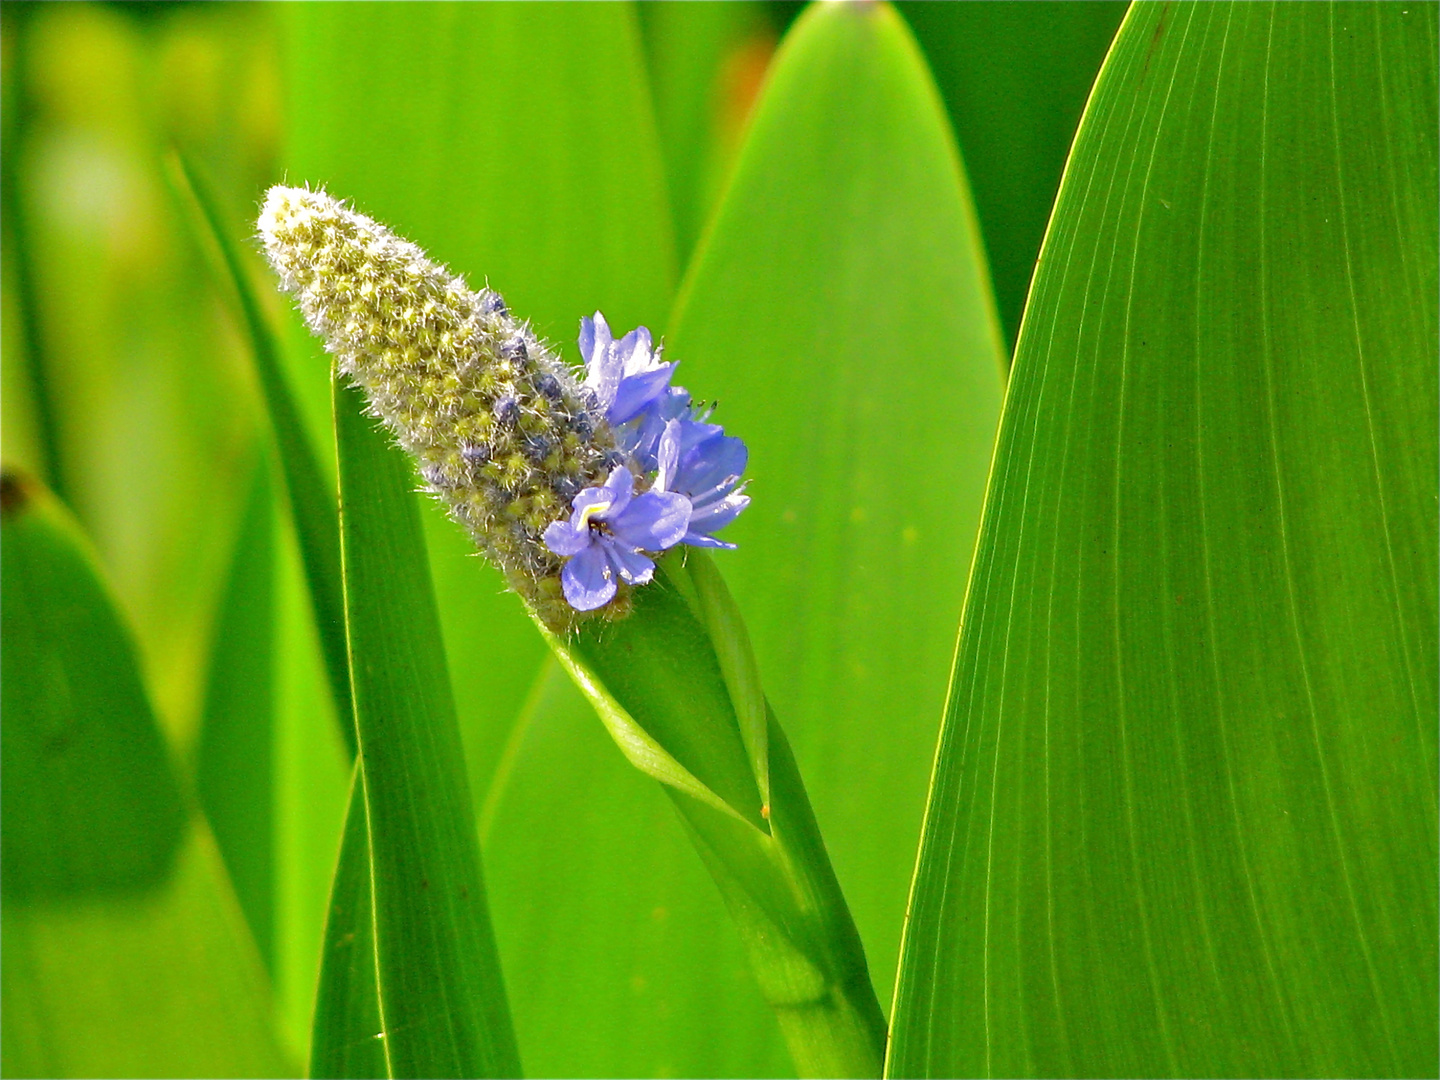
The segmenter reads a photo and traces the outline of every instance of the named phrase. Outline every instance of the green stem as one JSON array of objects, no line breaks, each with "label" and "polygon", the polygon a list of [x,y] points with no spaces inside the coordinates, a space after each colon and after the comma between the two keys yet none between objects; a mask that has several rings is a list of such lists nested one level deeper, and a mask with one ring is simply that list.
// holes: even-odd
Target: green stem
[{"label": "green stem", "polygon": [[633,615],[613,623],[594,622],[567,638],[547,637],[633,764],[664,783],[738,927],[763,996],[775,1011],[800,1076],[880,1076],[888,1030],[870,979],[861,941],[832,868],[791,749],[766,700],[743,618],[717,569],[703,552],[690,550],[663,556],[655,581],[635,593]]},{"label": "green stem", "polygon": [[771,711],[767,714],[771,792],[769,837],[671,788],[667,789],[737,923],[753,972],[776,1016],[800,1077],[880,1077],[888,1028],[871,983],[861,941],[831,865],[788,741]]}]

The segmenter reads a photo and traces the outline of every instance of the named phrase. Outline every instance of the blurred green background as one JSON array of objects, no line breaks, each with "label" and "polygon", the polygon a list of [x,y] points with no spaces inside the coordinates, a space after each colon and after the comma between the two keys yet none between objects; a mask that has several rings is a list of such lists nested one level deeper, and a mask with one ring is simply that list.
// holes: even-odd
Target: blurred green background
[{"label": "blurred green background", "polygon": [[[747,205],[824,230],[848,192],[824,187],[822,162],[793,207],[767,202],[768,182],[795,168],[782,141],[749,149],[728,222],[714,225],[772,57],[799,4],[325,6],[6,3],[3,7],[3,461],[44,481],[79,523],[133,641],[164,749],[192,824],[164,886],[41,901],[5,894],[6,1072],[294,1072],[305,1059],[320,939],[349,778],[243,326],[166,161],[177,148],[207,180],[272,321],[286,333],[288,373],[325,469],[333,469],[326,365],[273,286],[247,236],[264,189],[275,182],[327,184],[477,281],[485,277],[573,360],[575,321],[598,306],[618,329],[641,323],[672,334],[687,386],[726,405],[721,418],[752,441],[757,505],[725,570],[753,623],[762,669],[794,743],[886,1004],[995,415],[970,425],[957,455],[944,416],[875,456],[872,489],[925,447],[946,455],[960,488],[940,581],[923,560],[877,571],[887,512],[845,502],[843,469],[809,495],[761,467],[808,453],[775,422],[815,390],[803,367],[754,364],[754,350],[792,359],[836,292],[843,264],[885,278],[876,301],[928,328],[912,397],[1004,366],[1076,123],[1125,4],[900,4],[935,79],[969,182],[936,182],[955,250],[938,276],[906,278],[900,257],[931,229],[925,212],[880,213],[831,239],[809,294],[774,270],[739,307],[749,253],[767,243]],[[572,1075],[786,1074],[791,1066],[714,891],[658,789],[626,767],[492,572],[470,557],[461,533],[427,505],[427,528],[505,972],[527,1072]],[[828,135],[849,172],[900,175],[911,198],[945,170],[948,135],[905,120],[904,103]],[[806,436],[814,446],[883,433],[891,404],[840,378],[844,390]],[[878,322],[817,362],[854,376],[901,340]],[[916,648],[865,671],[853,642],[879,619]],[[813,637],[796,637],[774,589],[775,565],[804,581]],[[799,565],[767,563],[761,537],[793,529],[797,515],[816,545]],[[886,151],[915,162],[912,176],[865,157],[882,129],[922,140]],[[859,607],[842,607],[834,582],[865,581]],[[983,250],[962,250],[973,212]],[[77,805],[94,794],[72,776]]]}]

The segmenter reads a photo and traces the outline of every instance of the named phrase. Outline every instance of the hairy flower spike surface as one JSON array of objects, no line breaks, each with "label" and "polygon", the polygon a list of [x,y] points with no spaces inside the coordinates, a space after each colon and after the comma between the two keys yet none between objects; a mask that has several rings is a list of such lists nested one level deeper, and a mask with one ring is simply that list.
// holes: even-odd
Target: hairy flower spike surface
[{"label": "hairy flower spike surface", "polygon": [[559,577],[564,562],[540,540],[547,525],[568,515],[570,500],[583,489],[602,483],[621,456],[602,411],[591,405],[569,369],[488,289],[475,292],[412,244],[322,192],[277,186],[269,191],[258,225],[267,255],[287,291],[295,295],[307,323],[336,358],[339,369],[365,391],[373,411],[416,460],[426,484],[551,626],[567,626],[573,611],[561,597]]},{"label": "hairy flower spike surface", "polygon": [[344,374],[365,390],[371,409],[417,461],[424,481],[551,628],[568,629],[582,613],[603,609],[611,618],[628,613],[629,589],[652,580],[653,555],[680,543],[733,548],[712,536],[750,502],[739,482],[747,457],[744,443],[708,421],[683,388],[670,386],[674,363],[663,363],[644,326],[615,341],[601,315],[582,320],[580,347],[586,363],[584,384],[487,288],[476,293],[410,243],[322,192],[277,186],[269,191],[258,225],[269,260]]}]

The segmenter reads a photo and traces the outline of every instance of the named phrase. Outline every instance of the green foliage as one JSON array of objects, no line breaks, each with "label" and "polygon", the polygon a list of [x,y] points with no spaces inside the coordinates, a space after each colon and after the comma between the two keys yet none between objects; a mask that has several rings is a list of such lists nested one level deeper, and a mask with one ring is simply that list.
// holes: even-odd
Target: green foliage
[{"label": "green foliage", "polygon": [[0,750],[4,864],[3,1062],[6,1075],[284,1075],[291,1071],[269,1029],[262,968],[247,935],[207,828],[190,814],[143,688],[132,643],[74,519],[36,481],[8,472],[0,482],[4,559],[0,589],[6,633],[0,682],[3,746]]},{"label": "green foliage", "polygon": [[[341,506],[341,540],[349,653],[363,802],[352,797],[350,812],[363,811],[368,827],[369,877],[377,989],[387,1071],[394,1076],[516,1076],[519,1062],[485,898],[475,824],[418,513],[409,492],[413,467],[363,413],[363,398],[357,390],[337,387],[335,411]],[[332,907],[350,902],[349,874],[341,874]],[[316,1032],[313,1056],[325,1057],[328,1029]],[[338,1030],[352,1032],[357,1023],[347,1020]],[[351,998],[366,1013],[370,1004]]]},{"label": "green foliage", "polygon": [[241,520],[241,529],[219,607],[194,770],[198,795],[213,830],[240,903],[268,969],[275,966],[275,804],[268,796],[275,788],[274,738],[275,696],[275,545],[269,461],[259,460]]},{"label": "green foliage", "polygon": [[797,22],[776,59],[724,201],[687,279],[670,346],[690,384],[716,396],[720,420],[747,439],[756,500],[727,533],[740,549],[717,558],[746,618],[765,688],[792,740],[883,1000],[889,999],[914,849],[896,837],[918,835],[929,765],[1000,402],[1003,353],[968,195],[939,98],[905,26],[888,7],[813,8]]},{"label": "green foliage", "polygon": [[[4,458],[50,483],[6,482],[3,544],[0,1070],[4,1075],[283,1075],[504,1075],[699,1075],[874,1074],[901,945],[888,1071],[894,1075],[1435,1074],[1437,816],[1437,9],[1433,4],[1137,5],[1095,82],[1126,4],[644,5],[4,5],[0,403]],[[323,185],[505,300],[568,359],[581,314],[654,329],[681,377],[749,447],[752,505],[726,533],[739,550],[665,559],[631,620],[548,641],[343,390],[247,238],[272,183]],[[1006,344],[1022,326],[1002,421]]]},{"label": "green foliage", "polygon": [[1436,455],[1436,8],[1398,5],[1282,6],[1137,7],[1123,27],[1078,136],[1021,336],[966,612],[911,909],[890,1063],[894,1075],[1431,1075],[1436,1066]]}]

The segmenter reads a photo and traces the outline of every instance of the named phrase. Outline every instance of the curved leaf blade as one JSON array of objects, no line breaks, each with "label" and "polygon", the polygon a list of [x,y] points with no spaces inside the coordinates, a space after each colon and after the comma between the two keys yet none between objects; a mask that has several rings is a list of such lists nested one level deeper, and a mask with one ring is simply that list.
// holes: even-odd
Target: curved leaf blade
[{"label": "curved leaf blade", "polygon": [[370,859],[370,836],[359,766],[353,778],[344,832],[327,915],[318,994],[316,1000],[309,1075],[315,1078],[386,1078],[390,1077],[377,983]]},{"label": "curved leaf blade", "polygon": [[1053,219],[1021,336],[967,608],[912,902],[888,1063],[892,1075],[1428,1075],[1436,1071],[1436,282],[1436,10],[1416,5],[1138,5],[1126,20],[1091,100]]},{"label": "curved leaf blade", "polygon": [[724,201],[692,268],[677,309],[666,355],[681,362],[679,381],[722,404],[717,418],[749,444],[754,502],[726,533],[740,548],[715,557],[746,620],[767,693],[786,726],[883,1000],[888,1000],[912,858],[908,838],[919,831],[926,778],[999,409],[1004,359],[972,208],[943,107],[913,41],[894,10],[884,5],[816,5],[799,18],[777,53]]},{"label": "curved leaf blade", "polygon": [[[336,437],[341,491],[341,543],[353,696],[367,821],[379,1005],[388,1069],[395,1076],[517,1076],[520,1066],[482,881],[477,833],[409,461],[364,412],[363,394],[337,384],[335,394]],[[327,1026],[314,1032],[317,1041],[333,1030]]]}]

